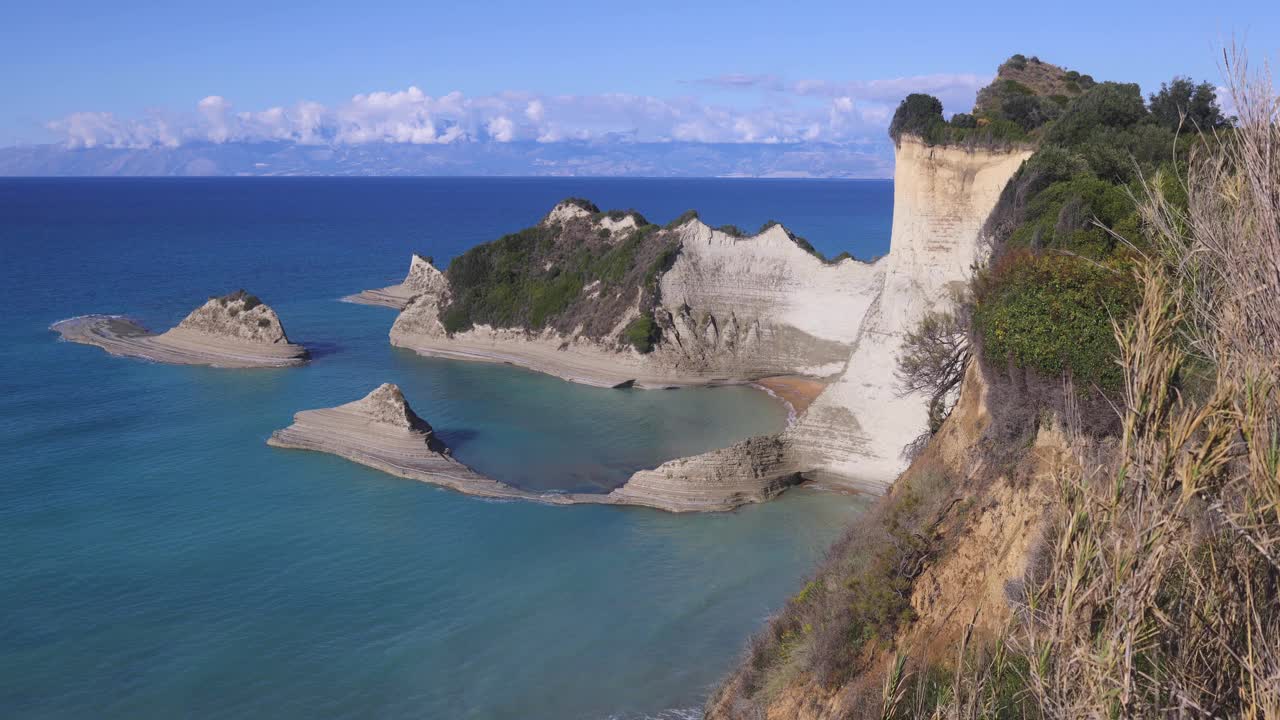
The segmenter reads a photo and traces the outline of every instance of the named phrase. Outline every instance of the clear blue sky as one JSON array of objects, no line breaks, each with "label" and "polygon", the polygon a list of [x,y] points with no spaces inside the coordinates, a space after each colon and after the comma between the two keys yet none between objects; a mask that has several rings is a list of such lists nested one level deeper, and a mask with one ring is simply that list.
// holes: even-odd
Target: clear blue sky
[{"label": "clear blue sky", "polygon": [[1109,79],[1138,80],[1147,90],[1175,73],[1216,80],[1215,49],[1234,35],[1245,39],[1256,60],[1277,59],[1280,46],[1280,3],[984,2],[666,2],[448,2],[358,3],[229,0],[225,2],[46,2],[6,2],[0,18],[0,144],[49,141],[45,123],[84,110],[137,118],[156,111],[188,111],[210,94],[227,98],[237,110],[260,110],[309,100],[329,106],[375,90],[399,91],[414,86],[435,97],[456,90],[473,97],[516,90],[550,96],[622,93],[662,98],[687,97],[733,105],[760,101],[697,79],[729,75],[766,75],[788,80],[863,81],[945,73],[991,74],[1002,59],[1017,51]]}]

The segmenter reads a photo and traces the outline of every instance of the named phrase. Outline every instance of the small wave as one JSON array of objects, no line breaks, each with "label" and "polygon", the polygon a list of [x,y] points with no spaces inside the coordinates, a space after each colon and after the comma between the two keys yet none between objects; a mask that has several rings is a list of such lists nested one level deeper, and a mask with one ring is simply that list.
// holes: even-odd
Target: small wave
[{"label": "small wave", "polygon": [[82,320],[86,320],[98,318],[115,319],[125,319],[127,316],[120,314],[111,314],[91,313],[89,314],[79,315],[70,317],[55,321],[48,326],[48,329],[54,330],[56,326],[66,323]]},{"label": "small wave", "polygon": [[703,716],[702,710],[698,708],[675,708],[660,711],[654,714],[636,713],[613,714],[606,716],[605,720],[697,720]]},{"label": "small wave", "polygon": [[788,413],[787,426],[790,427],[794,425],[798,419],[798,414],[794,405],[769,388],[761,384],[755,383],[749,383],[751,386],[763,391],[770,396],[781,402],[787,407]]}]

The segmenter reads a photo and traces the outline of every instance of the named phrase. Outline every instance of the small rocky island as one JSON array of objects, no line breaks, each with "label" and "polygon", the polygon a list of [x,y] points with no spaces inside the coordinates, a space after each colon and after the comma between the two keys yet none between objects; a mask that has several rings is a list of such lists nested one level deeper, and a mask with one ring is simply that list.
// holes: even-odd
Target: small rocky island
[{"label": "small rocky island", "polygon": [[310,356],[305,347],[290,342],[277,314],[257,297],[242,290],[219,297],[211,297],[205,304],[193,311],[175,327],[157,335],[134,321],[119,316],[87,315],[55,323],[51,328],[68,341],[98,346],[114,355],[140,358],[164,363],[234,368],[283,367],[303,365]]},{"label": "small rocky island", "polygon": [[[267,443],[275,447],[326,452],[393,475],[433,484],[471,495],[563,505],[582,504],[636,505],[674,512],[711,512],[732,510],[745,504],[766,501],[800,479],[791,473],[745,473],[738,466],[738,453],[728,452],[672,461],[654,470],[639,470],[622,486],[607,494],[531,492],[488,478],[453,458],[450,449],[437,437],[431,425],[412,410],[397,385],[385,383],[360,400],[330,408],[301,411],[295,415],[293,424],[272,434]],[[773,438],[754,438],[743,442],[763,446],[756,454],[773,454],[775,463],[782,461]],[[689,462],[698,464],[698,481],[687,480]]]},{"label": "small rocky island", "polygon": [[297,412],[292,425],[273,433],[267,442],[274,447],[325,452],[401,477],[432,483],[472,495],[537,499],[535,495],[487,478],[452,458],[449,448],[437,438],[431,425],[416,414],[408,404],[398,386],[386,382],[361,399],[335,407]]}]

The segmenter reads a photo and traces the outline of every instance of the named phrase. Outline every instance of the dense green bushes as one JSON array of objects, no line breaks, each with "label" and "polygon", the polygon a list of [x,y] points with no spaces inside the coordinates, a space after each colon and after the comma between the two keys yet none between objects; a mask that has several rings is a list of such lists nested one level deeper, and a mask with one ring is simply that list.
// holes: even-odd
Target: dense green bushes
[{"label": "dense green bushes", "polygon": [[974,325],[982,340],[986,357],[995,364],[1006,360],[1020,367],[1032,367],[1051,376],[1068,372],[1083,389],[1095,384],[1108,391],[1118,388],[1121,376],[1114,358],[1118,357],[1111,319],[1127,317],[1138,299],[1137,288],[1126,262],[1116,260],[1104,265],[1079,257],[1048,253],[1038,255],[1025,250],[1007,253],[993,271],[994,282],[979,289],[981,299],[974,315]]},{"label": "dense green bushes", "polygon": [[[592,212],[592,217],[534,226],[475,247],[452,260],[445,272],[453,295],[439,314],[446,333],[463,332],[478,324],[538,331],[551,327],[561,332],[580,332],[589,337],[602,338],[614,332],[623,318],[638,305],[643,316],[649,316],[657,298],[659,274],[674,261],[678,249],[675,235],[645,221],[643,217],[633,211],[600,212],[585,199],[566,200]],[[660,337],[660,330],[650,318],[646,324],[630,326],[620,339],[647,353]],[[614,233],[598,226],[599,220],[606,217],[616,220],[631,216],[639,226]]]},{"label": "dense green bushes", "polygon": [[986,116],[979,118],[966,114],[960,114],[949,123],[943,117],[943,108],[941,102],[933,96],[922,94],[912,94],[902,101],[894,114],[889,131],[891,137],[897,144],[903,135],[911,135],[919,138],[929,145],[959,144],[974,145],[1004,145],[1026,141],[1028,136],[1021,125],[1005,117]]},{"label": "dense green bushes", "polygon": [[[994,265],[977,283],[974,322],[988,360],[1034,370],[1049,378],[1070,371],[1082,385],[1115,390],[1119,375],[1113,361],[1118,355],[1111,322],[1126,318],[1134,303],[1136,282],[1127,268],[1134,250],[1146,247],[1142,223],[1133,198],[1143,193],[1142,180],[1172,177],[1194,138],[1177,138],[1174,128],[1147,108],[1138,85],[1106,82],[1092,85],[1086,92],[1068,102],[1061,115],[1041,129],[1042,143],[1005,189],[985,228],[997,247]],[[1211,101],[1212,110],[1199,110],[1206,122],[1214,122],[1216,105]],[[1186,96],[1186,84],[1165,93]]]}]

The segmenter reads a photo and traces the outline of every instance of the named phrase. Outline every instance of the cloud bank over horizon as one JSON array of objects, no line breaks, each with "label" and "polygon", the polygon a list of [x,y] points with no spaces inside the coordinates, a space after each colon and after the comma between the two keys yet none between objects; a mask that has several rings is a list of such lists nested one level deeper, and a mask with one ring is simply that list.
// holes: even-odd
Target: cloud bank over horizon
[{"label": "cloud bank over horizon", "polygon": [[[966,110],[988,77],[965,74],[942,74],[864,81],[786,80],[775,76],[731,74],[691,81],[685,84],[715,94],[717,103],[695,95],[672,98],[630,94],[558,95],[513,91],[471,96],[457,91],[435,97],[413,86],[403,90],[362,93],[332,105],[306,101],[259,110],[241,110],[222,95],[208,95],[187,112],[154,111],[136,119],[95,111],[76,112],[45,125],[66,149],[112,148],[127,149],[176,148],[195,143],[285,142],[305,146],[354,146],[374,144],[441,145],[488,143],[603,141],[644,143],[839,144],[883,142],[885,128],[899,100],[910,92],[926,92],[939,96],[949,111]],[[754,96],[741,103],[741,95]]]}]

